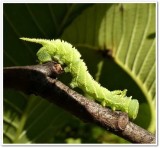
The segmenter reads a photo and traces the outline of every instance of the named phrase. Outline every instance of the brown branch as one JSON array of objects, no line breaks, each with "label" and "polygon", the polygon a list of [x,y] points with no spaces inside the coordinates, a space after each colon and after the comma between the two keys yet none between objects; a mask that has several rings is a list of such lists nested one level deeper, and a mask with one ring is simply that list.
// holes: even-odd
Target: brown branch
[{"label": "brown branch", "polygon": [[4,68],[4,88],[8,88],[18,90],[23,92],[27,94],[33,94],[38,95],[59,106],[70,112],[86,122],[95,123],[108,130],[133,143],[155,143],[155,136],[151,133],[129,121],[127,114],[119,111],[113,111],[107,108],[103,107],[94,101],[86,98],[68,87],[59,81],[55,79],[57,75],[63,72],[61,67],[58,63],[51,62],[41,65],[26,66],[16,67],[9,67]]}]

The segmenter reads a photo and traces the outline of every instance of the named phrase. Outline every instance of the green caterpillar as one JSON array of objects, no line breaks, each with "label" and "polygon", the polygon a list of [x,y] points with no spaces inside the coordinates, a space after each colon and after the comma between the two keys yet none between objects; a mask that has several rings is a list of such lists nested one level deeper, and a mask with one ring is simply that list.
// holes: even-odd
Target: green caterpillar
[{"label": "green caterpillar", "polygon": [[23,40],[27,41],[41,44],[43,47],[41,47],[39,51],[37,53],[38,58],[41,64],[42,63],[52,61],[53,59],[58,61],[60,64],[64,64],[67,66],[64,68],[65,72],[69,72],[71,73],[73,77],[72,81],[69,85],[73,88],[78,87],[88,94],[89,95],[94,98],[104,106],[108,106],[109,107],[113,109],[111,110],[119,110],[128,113],[129,117],[133,119],[137,117],[139,106],[138,100],[134,99],[130,99],[133,97],[128,97],[126,96],[126,92],[127,90],[122,91],[118,90],[114,91],[110,91],[107,89],[103,87],[97,82],[93,79],[93,78],[89,73],[86,65],[81,58],[81,56],[79,52],[70,44],[69,43],[59,39],[53,40],[24,38],[20,38]]}]

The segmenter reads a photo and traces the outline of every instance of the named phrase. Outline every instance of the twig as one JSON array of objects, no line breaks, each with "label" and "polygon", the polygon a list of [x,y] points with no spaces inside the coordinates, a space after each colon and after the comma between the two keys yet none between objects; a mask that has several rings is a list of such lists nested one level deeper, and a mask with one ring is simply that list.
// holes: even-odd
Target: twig
[{"label": "twig", "polygon": [[56,76],[63,72],[63,71],[60,65],[54,62],[50,62],[42,65],[24,66],[19,67],[8,67],[4,68],[4,88],[9,88],[21,91],[27,94],[33,94],[38,95],[59,106],[70,112],[81,119],[87,122],[95,123],[108,130],[133,143],[146,143],[155,144],[155,136],[151,133],[129,121],[127,114],[119,111],[112,111],[111,109],[103,107],[94,101],[86,98],[68,87],[56,79],[55,80]]}]

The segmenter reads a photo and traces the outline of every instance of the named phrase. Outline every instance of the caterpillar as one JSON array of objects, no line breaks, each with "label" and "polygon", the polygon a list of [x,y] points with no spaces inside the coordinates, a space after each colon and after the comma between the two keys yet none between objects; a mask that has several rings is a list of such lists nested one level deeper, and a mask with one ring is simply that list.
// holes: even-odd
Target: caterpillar
[{"label": "caterpillar", "polygon": [[78,87],[84,91],[86,93],[92,97],[96,99],[97,102],[101,103],[102,106],[106,107],[110,107],[113,111],[118,110],[128,113],[128,115],[131,119],[135,119],[137,116],[139,108],[139,104],[137,99],[132,99],[132,96],[128,97],[126,95],[127,90],[126,89],[122,91],[120,90],[110,91],[106,88],[102,87],[99,83],[94,80],[92,76],[88,73],[87,67],[83,60],[81,59],[81,55],[75,47],[74,47],[69,43],[65,41],[59,39],[53,40],[42,39],[28,38],[20,38],[20,39],[31,42],[37,43],[42,45],[42,46],[37,53],[37,56],[40,62],[41,63],[50,62],[48,61],[56,60],[61,64],[66,66],[64,69],[65,72],[70,72],[72,76],[73,77],[71,82],[70,85],[72,88]]}]

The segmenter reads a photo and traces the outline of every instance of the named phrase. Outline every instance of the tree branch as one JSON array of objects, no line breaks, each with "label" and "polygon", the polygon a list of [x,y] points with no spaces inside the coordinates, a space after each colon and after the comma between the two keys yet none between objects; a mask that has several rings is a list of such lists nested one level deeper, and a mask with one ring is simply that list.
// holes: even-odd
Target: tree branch
[{"label": "tree branch", "polygon": [[86,98],[68,87],[59,81],[55,79],[58,75],[62,73],[63,71],[60,65],[54,62],[50,62],[42,65],[25,66],[9,67],[4,68],[4,88],[8,89],[8,88],[17,90],[23,92],[27,94],[33,94],[38,95],[47,100],[61,107],[75,115],[77,117],[86,122],[95,123],[104,128],[129,141],[133,143],[155,143],[155,136],[151,133],[129,121],[128,114],[118,111],[112,111],[111,109],[103,107],[99,104],[92,100]]}]

